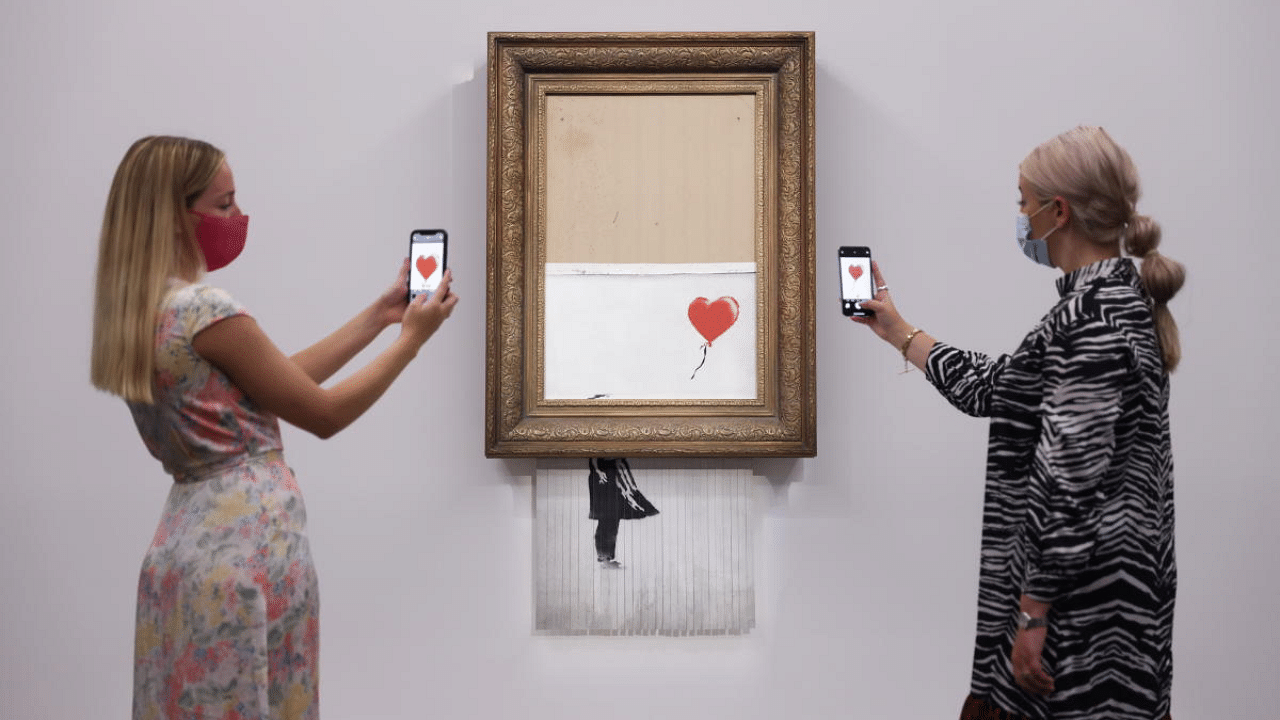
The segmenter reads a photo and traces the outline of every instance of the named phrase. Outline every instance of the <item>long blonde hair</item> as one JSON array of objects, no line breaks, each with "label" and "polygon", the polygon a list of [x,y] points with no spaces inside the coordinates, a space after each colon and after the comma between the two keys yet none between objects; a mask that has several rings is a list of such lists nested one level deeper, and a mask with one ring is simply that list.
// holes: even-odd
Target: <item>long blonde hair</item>
[{"label": "long blonde hair", "polygon": [[1072,219],[1085,236],[1099,244],[1114,245],[1123,241],[1127,253],[1141,260],[1140,278],[1153,303],[1153,317],[1166,371],[1172,372],[1179,363],[1181,356],[1178,328],[1167,304],[1185,282],[1185,267],[1157,251],[1161,236],[1160,225],[1148,216],[1137,214],[1135,207],[1141,193],[1137,170],[1130,156],[1102,128],[1082,126],[1061,134],[1035,148],[1020,165],[1020,171],[1042,203],[1060,195],[1068,200]]},{"label": "long blonde hair", "polygon": [[126,152],[117,169],[107,198],[99,245],[90,374],[93,386],[131,401],[152,403],[152,375],[154,363],[154,342],[159,308],[172,277],[197,275],[204,271],[203,257],[195,241],[188,210],[211,183],[226,158],[223,152],[206,142],[179,137],[149,136],[136,141]]}]

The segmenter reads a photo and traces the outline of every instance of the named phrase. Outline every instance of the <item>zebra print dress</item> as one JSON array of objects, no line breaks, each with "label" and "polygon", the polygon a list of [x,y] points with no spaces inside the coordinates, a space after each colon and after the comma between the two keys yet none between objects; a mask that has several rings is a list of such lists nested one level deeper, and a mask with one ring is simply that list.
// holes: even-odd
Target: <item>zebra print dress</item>
[{"label": "zebra print dress", "polygon": [[[1163,367],[1149,303],[1131,259],[1113,258],[1081,268],[1058,279],[1059,300],[1012,354],[994,358],[937,343],[927,359],[927,377],[954,406],[971,415],[990,418],[976,635],[971,693],[1011,712],[1038,719],[1151,720],[1168,714],[1172,669],[1171,647],[1175,589],[1173,476],[1168,411],[1169,381]],[[1052,603],[1043,661],[1057,688],[1047,699],[1024,692],[1013,680],[1010,658],[1020,594]]]}]

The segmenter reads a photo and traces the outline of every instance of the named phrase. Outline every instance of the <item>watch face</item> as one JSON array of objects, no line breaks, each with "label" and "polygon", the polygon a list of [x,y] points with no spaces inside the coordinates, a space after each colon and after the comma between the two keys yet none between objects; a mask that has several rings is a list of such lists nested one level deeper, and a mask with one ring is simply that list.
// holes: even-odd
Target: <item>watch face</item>
[{"label": "watch face", "polygon": [[1017,618],[1017,628],[1020,630],[1047,627],[1047,618],[1035,618],[1024,612],[1019,612]]}]

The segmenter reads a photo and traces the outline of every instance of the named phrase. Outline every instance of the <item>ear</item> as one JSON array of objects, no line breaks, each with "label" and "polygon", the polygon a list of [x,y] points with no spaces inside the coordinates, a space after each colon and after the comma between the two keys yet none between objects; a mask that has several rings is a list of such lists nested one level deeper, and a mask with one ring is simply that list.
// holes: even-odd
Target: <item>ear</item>
[{"label": "ear", "polygon": [[1061,228],[1065,227],[1069,222],[1071,218],[1071,210],[1070,205],[1066,198],[1059,196],[1055,196],[1051,201],[1054,206],[1053,211],[1056,227]]}]

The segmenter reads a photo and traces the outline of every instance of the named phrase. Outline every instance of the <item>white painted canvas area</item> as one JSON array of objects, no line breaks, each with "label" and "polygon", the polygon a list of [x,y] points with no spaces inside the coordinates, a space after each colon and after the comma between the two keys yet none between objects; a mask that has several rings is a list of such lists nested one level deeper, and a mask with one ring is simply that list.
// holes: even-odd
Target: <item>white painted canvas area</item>
[{"label": "white painted canvas area", "polygon": [[[545,302],[545,399],[755,399],[757,395],[756,310],[755,264],[747,263],[652,264],[586,264],[552,263],[546,264]],[[712,301],[724,296],[736,298],[740,312],[735,323],[706,348],[705,364],[693,374],[703,360],[706,340],[689,320],[689,304],[700,296]]]}]

